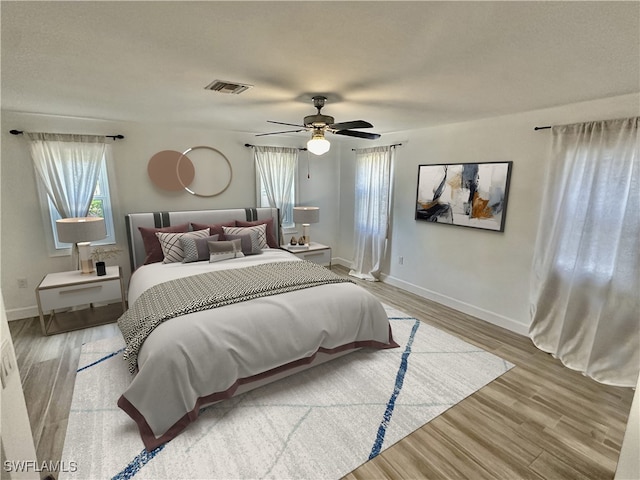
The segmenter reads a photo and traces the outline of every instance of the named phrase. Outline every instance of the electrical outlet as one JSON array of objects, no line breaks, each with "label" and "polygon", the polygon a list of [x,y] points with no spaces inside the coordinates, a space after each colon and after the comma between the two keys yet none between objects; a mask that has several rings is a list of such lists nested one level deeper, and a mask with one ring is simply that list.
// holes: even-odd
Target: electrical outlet
[{"label": "electrical outlet", "polygon": [[26,288],[28,287],[28,283],[26,278],[18,278],[17,280],[18,288]]},{"label": "electrical outlet", "polygon": [[399,256],[398,259],[398,263],[401,265],[405,264],[404,263],[404,258],[403,256]]}]

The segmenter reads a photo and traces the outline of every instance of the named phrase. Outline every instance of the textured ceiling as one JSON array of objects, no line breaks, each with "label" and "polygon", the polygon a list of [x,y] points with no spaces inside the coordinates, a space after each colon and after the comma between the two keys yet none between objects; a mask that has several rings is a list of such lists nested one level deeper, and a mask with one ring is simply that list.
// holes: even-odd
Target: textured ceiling
[{"label": "textured ceiling", "polygon": [[[268,124],[267,119],[299,124],[304,116],[315,113],[310,96],[324,93],[330,98],[322,113],[334,116],[337,122],[364,119],[374,124],[373,132],[386,133],[519,112],[640,91],[640,4],[636,2],[330,2],[242,2],[132,2],[55,2],[1,1],[1,103],[5,110],[116,120],[167,123],[253,133],[283,130],[280,126]],[[250,84],[255,87],[239,95],[215,93],[203,88],[216,78]]]}]

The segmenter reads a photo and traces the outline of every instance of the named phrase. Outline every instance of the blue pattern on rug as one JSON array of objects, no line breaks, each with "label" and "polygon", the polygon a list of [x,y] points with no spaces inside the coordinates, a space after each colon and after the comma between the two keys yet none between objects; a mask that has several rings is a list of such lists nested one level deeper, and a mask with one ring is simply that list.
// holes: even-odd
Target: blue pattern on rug
[{"label": "blue pattern on rug", "polygon": [[[408,365],[408,358],[411,353],[411,348],[416,334],[420,325],[420,321],[412,317],[389,317],[389,320],[404,321],[413,321],[414,323],[412,330],[403,353],[396,377],[394,388],[384,413],[376,435],[376,439],[372,448],[369,459],[376,457],[381,451],[387,429],[391,420],[397,397],[402,389],[403,384]],[[169,443],[157,447],[152,452],[148,452],[144,449],[120,472],[111,478],[114,480],[129,480],[134,477],[137,473]],[[124,350],[125,349],[121,349],[79,370],[87,368],[110,358]]]},{"label": "blue pattern on rug", "polygon": [[402,388],[408,365],[408,358],[411,352],[411,347],[416,333],[421,321],[411,318],[415,322],[413,327],[404,352],[403,352],[399,368],[396,377],[394,389],[388,403],[381,422],[378,429],[375,441],[368,459],[376,457],[381,451],[387,429],[391,419],[397,398]]},{"label": "blue pattern on rug", "polygon": [[[410,379],[423,367],[423,359],[432,354],[453,354],[488,353],[481,350],[468,350],[473,345],[457,344],[448,349],[437,342],[431,344],[434,348],[425,348],[424,337],[435,333],[429,325],[424,325],[418,333],[421,322],[414,317],[404,316],[402,311],[389,312],[389,321],[399,327],[397,331],[402,332],[400,344],[405,344],[405,349],[395,349],[382,352],[381,356],[392,355],[393,359],[387,363],[386,382],[377,385],[378,396],[375,404],[384,412],[376,430],[375,419],[368,415],[368,428],[372,428],[371,433],[375,432],[373,445],[370,449],[369,460],[380,454],[390,442],[396,442],[398,435],[397,429],[403,424],[405,411],[403,409],[409,395],[413,399],[409,404],[413,406],[424,406],[420,396],[416,399],[414,390],[415,386]],[[135,433],[126,437],[132,444],[128,454],[129,462],[124,458],[111,462],[107,470],[102,469],[103,477],[121,480],[130,480],[139,478],[181,478],[173,473],[173,477],[166,477],[157,473],[163,471],[168,456],[177,455],[176,447],[185,449],[183,453],[190,452],[200,438],[184,446],[178,438],[179,445],[171,445],[163,455],[159,454],[168,443],[161,446],[150,452],[138,450],[139,437]],[[285,435],[281,440],[283,445],[266,458],[260,474],[254,473],[244,478],[263,478],[274,474],[276,466],[288,448],[290,441],[309,416],[309,410],[289,426],[292,430],[280,432]],[[93,352],[87,352],[86,366],[79,368],[78,372],[86,370],[93,366],[102,365],[101,368],[89,370],[102,376],[102,368],[110,369],[117,360],[117,355],[122,352],[121,342],[112,342],[106,347],[101,345],[95,348]],[[352,469],[367,459],[367,443],[372,440],[367,434],[359,454],[360,461],[354,460]],[[291,471],[283,476],[281,467],[278,474],[283,478],[288,477],[299,466],[294,463]],[[294,403],[284,406],[312,408],[314,405]],[[210,427],[199,433],[204,439],[215,426]],[[89,409],[74,411],[93,412],[102,410],[93,405]],[[505,372],[513,366],[501,358]],[[95,478],[101,475],[80,475],[72,478]],[[452,392],[463,397],[468,394],[464,390]],[[335,407],[336,404],[326,405],[320,404],[315,407]],[[435,336],[443,342],[442,333]],[[82,375],[83,381],[93,375]],[[269,406],[283,406],[279,404],[265,404]],[[91,361],[101,355],[104,356],[96,361]],[[450,406],[447,402],[436,404]],[[74,451],[72,455],[79,456],[78,451]],[[430,417],[423,420],[426,422],[435,417]],[[385,391],[392,394],[387,398]],[[332,478],[326,475],[318,478]],[[337,476],[346,473],[346,469]],[[409,365],[409,355],[411,355],[411,362]],[[254,404],[253,407],[265,405]],[[400,363],[396,364],[399,355]],[[228,478],[219,475],[217,478]],[[395,367],[396,375],[392,375]],[[75,449],[83,450],[81,446]],[[212,475],[215,469],[212,465]],[[157,460],[150,462],[157,456]],[[306,477],[313,478],[313,474]],[[392,387],[392,392],[387,391]],[[65,452],[67,446],[65,441]],[[107,456],[105,451],[105,461]]]},{"label": "blue pattern on rug", "polygon": [[117,351],[113,352],[110,354],[90,364],[80,368],[75,372],[78,373],[89,368],[98,364],[115,356],[124,351],[124,348],[122,348]]},{"label": "blue pattern on rug", "polygon": [[134,477],[140,470],[140,469],[156,456],[161,451],[162,451],[167,444],[166,443],[149,452],[145,449],[142,450],[140,454],[135,457],[121,472],[112,477],[112,480],[128,480]]}]

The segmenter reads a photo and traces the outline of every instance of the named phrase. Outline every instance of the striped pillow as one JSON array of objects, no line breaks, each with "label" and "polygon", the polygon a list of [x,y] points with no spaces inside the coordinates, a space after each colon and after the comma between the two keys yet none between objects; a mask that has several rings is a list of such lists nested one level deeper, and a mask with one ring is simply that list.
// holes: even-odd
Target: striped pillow
[{"label": "striped pillow", "polygon": [[168,263],[181,262],[184,258],[184,251],[179,239],[185,236],[193,238],[207,238],[210,234],[208,229],[201,230],[183,233],[156,233],[161,246],[164,257],[162,263]]},{"label": "striped pillow", "polygon": [[246,255],[251,255],[263,253],[258,241],[258,232],[254,231],[250,231],[244,233],[240,235],[234,235],[229,233],[225,234],[225,240],[233,240],[237,239],[241,240],[242,252]]},{"label": "striped pillow", "polygon": [[222,227],[225,235],[229,234],[232,235],[238,235],[249,234],[254,231],[257,235],[252,235],[252,242],[256,241],[256,245],[252,245],[252,250],[260,250],[264,249],[269,248],[267,241],[266,230],[266,225],[264,224],[248,227],[228,227],[224,226]]}]

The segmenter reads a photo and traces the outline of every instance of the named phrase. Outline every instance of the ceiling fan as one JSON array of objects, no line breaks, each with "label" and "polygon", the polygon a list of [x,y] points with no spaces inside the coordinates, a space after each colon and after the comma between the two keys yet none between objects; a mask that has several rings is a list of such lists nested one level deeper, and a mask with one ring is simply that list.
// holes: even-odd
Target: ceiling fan
[{"label": "ceiling fan", "polygon": [[305,116],[302,125],[273,121],[267,121],[270,123],[299,127],[298,129],[259,134],[255,136],[262,136],[305,131],[312,131],[312,137],[307,143],[307,149],[312,153],[319,155],[326,153],[330,149],[330,144],[324,135],[326,131],[335,134],[374,140],[379,138],[380,134],[359,131],[352,129],[369,128],[373,128],[372,124],[363,120],[359,120],[335,123],[334,117],[322,114],[321,111],[327,99],[325,96],[317,95],[312,97],[314,106],[317,110],[317,114]]}]

